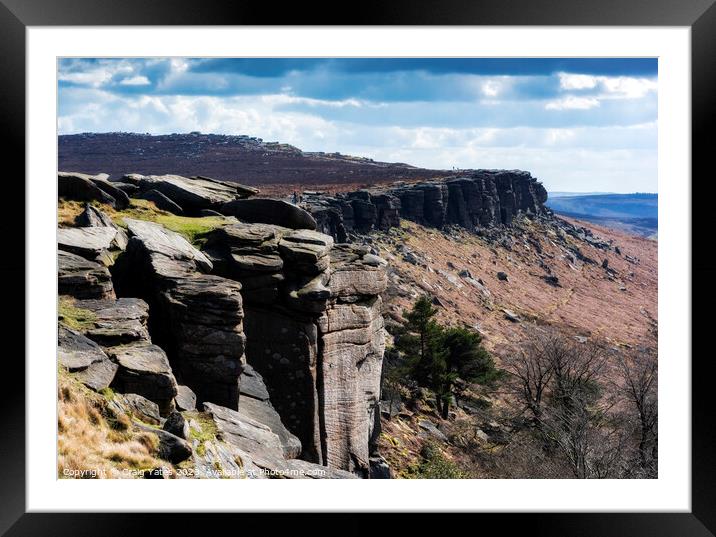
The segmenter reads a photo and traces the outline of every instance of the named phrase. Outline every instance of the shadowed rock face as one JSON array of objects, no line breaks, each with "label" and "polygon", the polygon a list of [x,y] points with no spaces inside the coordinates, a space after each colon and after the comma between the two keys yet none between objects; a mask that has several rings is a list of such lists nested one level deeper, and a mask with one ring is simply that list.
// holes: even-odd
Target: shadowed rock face
[{"label": "shadowed rock face", "polygon": [[362,247],[346,244],[334,245],[330,236],[310,230],[294,230],[266,224],[234,224],[216,230],[209,236],[205,248],[214,265],[214,272],[241,282],[245,311],[244,326],[247,362],[263,377],[272,405],[285,425],[301,442],[303,459],[364,475],[368,473],[371,441],[377,432],[374,427],[384,346],[383,322],[379,294],[385,290],[387,282],[385,262]]},{"label": "shadowed rock face", "polygon": [[195,392],[199,401],[210,401],[232,408],[238,408],[238,387],[240,374],[244,363],[243,305],[238,282],[202,272],[212,269],[211,261],[182,237],[156,224],[127,219],[130,240],[125,254],[118,259],[114,272],[119,295],[145,298],[150,307],[150,330],[154,341],[166,350],[178,377]]},{"label": "shadowed rock face", "polygon": [[296,206],[281,200],[265,198],[253,198],[232,201],[224,204],[220,209],[221,213],[228,216],[234,216],[245,222],[273,224],[292,229],[301,229],[316,230],[316,223],[313,217],[306,211]]},{"label": "shadowed rock face", "polygon": [[527,172],[502,170],[476,170],[461,176],[413,184],[402,184],[394,187],[368,190],[339,194],[334,197],[319,195],[308,195],[305,205],[316,221],[318,230],[331,236],[338,242],[347,242],[351,232],[361,233],[398,226],[400,217],[431,227],[441,228],[447,225],[458,225],[470,230],[499,225],[510,225],[517,213],[544,214],[547,193],[543,186]]}]

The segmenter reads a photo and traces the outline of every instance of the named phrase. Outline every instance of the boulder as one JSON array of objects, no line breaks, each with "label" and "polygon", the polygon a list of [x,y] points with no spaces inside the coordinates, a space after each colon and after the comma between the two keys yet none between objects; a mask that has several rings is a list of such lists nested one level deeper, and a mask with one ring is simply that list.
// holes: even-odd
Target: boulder
[{"label": "boulder", "polygon": [[234,410],[210,403],[204,402],[204,409],[208,414],[215,424],[217,431],[217,436],[222,440],[246,452],[250,455],[261,454],[262,456],[275,457],[284,460],[282,443],[279,438],[269,427],[254,420]]},{"label": "boulder", "polygon": [[75,218],[75,224],[80,227],[107,227],[116,228],[116,227],[111,218],[104,212],[88,203],[86,203],[83,212]]},{"label": "boulder", "polygon": [[181,413],[174,411],[166,419],[163,426],[163,429],[168,432],[183,439],[188,440],[189,438],[189,424]]},{"label": "boulder", "polygon": [[508,309],[502,309],[503,313],[506,319],[510,320],[509,321],[517,323],[521,321],[521,319],[519,315],[512,311]]},{"label": "boulder", "polygon": [[159,440],[159,444],[158,457],[173,464],[178,464],[188,459],[192,456],[192,449],[190,444],[185,440],[162,429],[157,429],[138,424],[137,427],[142,430],[156,434]]},{"label": "boulder", "polygon": [[553,275],[546,275],[541,277],[547,283],[555,287],[561,287],[558,277]]},{"label": "boulder", "polygon": [[102,191],[115,200],[113,204],[115,208],[120,210],[128,207],[130,203],[128,194],[124,191],[100,176],[90,177],[90,181]]},{"label": "boulder", "polygon": [[296,436],[286,429],[282,422],[278,413],[272,406],[268,400],[260,400],[247,396],[241,395],[239,402],[239,414],[249,419],[267,426],[271,431],[277,435],[280,441],[283,456],[287,458],[294,458],[299,456],[302,450],[301,442]]},{"label": "boulder", "polygon": [[428,420],[420,420],[417,425],[431,436],[443,442],[447,442],[448,440],[447,436],[443,432],[439,430],[435,424]]},{"label": "boulder", "polygon": [[74,254],[60,250],[58,254],[58,295],[69,295],[79,299],[90,299],[111,298],[115,296],[110,273],[107,267]]},{"label": "boulder", "polygon": [[229,181],[224,181],[211,178],[204,176],[199,175],[191,177],[191,179],[213,182],[219,184],[223,185],[236,190],[236,193],[241,197],[250,197],[258,194],[261,191],[257,188],[252,187]]},{"label": "boulder", "polygon": [[225,203],[219,211],[225,215],[234,216],[243,222],[273,224],[292,229],[302,229],[315,230],[317,226],[315,219],[305,210],[282,200],[263,198],[252,198],[232,201]]},{"label": "boulder", "polygon": [[330,260],[328,254],[333,245],[333,239],[329,236],[315,231],[305,230],[299,230],[288,234],[281,239],[278,246],[281,256],[290,269],[306,274],[317,274],[326,270]]},{"label": "boulder", "polygon": [[110,177],[109,181],[117,188],[121,190],[131,197],[140,192],[140,188],[134,184],[122,182],[118,180],[112,180]]},{"label": "boulder", "polygon": [[60,323],[58,325],[58,359],[60,364],[71,372],[85,369],[95,362],[108,359],[101,347],[91,340],[79,333]]},{"label": "boulder", "polygon": [[85,369],[77,371],[73,375],[76,379],[87,387],[93,390],[98,391],[109,387],[113,381],[118,368],[110,359],[95,362]]},{"label": "boulder", "polygon": [[183,215],[184,213],[183,209],[171,199],[161,192],[155,189],[150,189],[137,195],[136,198],[147,200],[153,202],[158,209],[178,215]]},{"label": "boulder", "polygon": [[78,201],[97,201],[108,204],[118,209],[118,204],[116,199],[101,189],[91,180],[92,176],[85,174],[69,172],[58,172],[58,196],[66,199]]},{"label": "boulder", "polygon": [[498,280],[503,281],[509,281],[507,273],[500,271],[498,273],[497,271],[497,276]]},{"label": "boulder", "polygon": [[212,209],[216,210],[224,204],[237,198],[237,189],[228,185],[214,181],[201,179],[192,179],[176,175],[162,175],[138,176],[134,174],[123,177],[124,181],[136,183],[143,191],[156,190],[167,197],[190,214],[194,214],[203,209]]},{"label": "boulder", "polygon": [[124,412],[145,423],[159,426],[164,421],[160,413],[159,406],[155,403],[140,395],[132,393],[123,394],[115,393],[111,401]]},{"label": "boulder", "polygon": [[58,335],[58,360],[61,365],[67,368],[76,379],[91,389],[98,391],[109,386],[113,380],[118,367],[112,362],[98,345],[81,334],[61,324],[60,323]]},{"label": "boulder", "polygon": [[379,456],[370,458],[370,479],[391,479],[392,477],[391,471],[390,467],[384,458]]},{"label": "boulder", "polygon": [[89,260],[101,262],[106,265],[110,265],[114,262],[109,254],[110,250],[123,250],[126,244],[124,235],[120,233],[118,229],[110,227],[83,227],[79,228],[61,228],[57,230],[58,249],[79,255]]},{"label": "boulder", "polygon": [[177,233],[170,231],[160,224],[126,218],[125,219],[131,238],[137,240],[149,255],[158,254],[171,260],[190,261],[197,268],[208,273],[212,269],[213,265],[205,255],[194,247],[183,237]]},{"label": "boulder", "polygon": [[136,393],[158,404],[162,415],[168,415],[174,408],[173,400],[177,393],[177,384],[165,353],[159,346],[150,343],[141,342],[112,347],[107,350],[109,356],[119,367],[113,383],[117,390],[124,393]]},{"label": "boulder", "polygon": [[192,390],[188,386],[182,385],[177,385],[177,395],[175,398],[175,406],[180,411],[196,411],[196,396]]},{"label": "boulder", "polygon": [[149,341],[149,336],[147,325],[149,310],[147,303],[140,299],[130,298],[122,298],[114,300],[110,299],[94,300],[83,300],[76,303],[76,307],[91,311],[93,315],[92,326],[84,330],[84,334],[94,341],[106,347],[120,345],[138,341]]}]

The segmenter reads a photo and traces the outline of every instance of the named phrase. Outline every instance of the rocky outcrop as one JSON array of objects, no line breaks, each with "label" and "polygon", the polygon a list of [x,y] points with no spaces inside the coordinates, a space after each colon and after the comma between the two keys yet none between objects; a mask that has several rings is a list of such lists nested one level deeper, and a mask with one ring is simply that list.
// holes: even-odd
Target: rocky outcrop
[{"label": "rocky outcrop", "polygon": [[[212,453],[209,457],[215,460],[224,475],[232,476],[236,472],[250,478],[276,477],[281,478],[356,478],[354,474],[338,469],[328,467],[293,458],[285,453],[280,437],[272,431],[270,427],[240,412],[209,403],[204,403],[204,409],[216,428],[216,440],[204,443],[204,454]],[[237,459],[241,463],[240,468],[235,468]]]},{"label": "rocky outcrop", "polygon": [[94,176],[85,174],[70,172],[58,172],[58,196],[68,199],[80,201],[97,201],[109,204],[118,209],[126,208],[129,204],[129,199],[127,194],[114,186],[106,180],[106,175],[102,175]]},{"label": "rocky outcrop", "polygon": [[86,259],[78,255],[60,250],[58,254],[58,295],[69,295],[80,299],[101,298],[111,298],[115,296],[110,272],[106,266]]},{"label": "rocky outcrop", "polygon": [[[209,235],[205,248],[217,274],[241,281],[245,312],[244,326],[247,362],[263,377],[272,406],[290,432],[301,441],[302,459],[365,475],[369,472],[370,444],[374,435],[384,342],[380,295],[385,289],[387,282],[385,262],[362,247],[351,245],[335,245],[330,236],[310,230],[294,230],[270,224],[235,224],[222,227]],[[263,398],[253,389],[253,397],[258,400]]]},{"label": "rocky outcrop", "polygon": [[272,224],[292,229],[303,229],[316,230],[316,223],[313,217],[306,211],[296,206],[282,200],[266,198],[251,198],[232,201],[224,204],[219,210],[222,214],[235,217],[244,222]]},{"label": "rocky outcrop", "polygon": [[76,301],[75,305],[83,310],[90,312],[92,321],[84,328],[83,333],[92,340],[105,347],[121,345],[142,341],[150,341],[147,325],[149,312],[147,303],[140,299],[128,298],[121,298],[114,300],[86,300]]},{"label": "rocky outcrop", "polygon": [[89,203],[85,203],[84,209],[82,213],[79,214],[75,220],[75,224],[80,227],[116,227],[112,220],[108,215]]},{"label": "rocky outcrop", "polygon": [[126,246],[126,237],[122,231],[114,227],[81,227],[77,228],[62,228],[57,230],[58,249],[76,254],[92,261],[96,261],[108,266],[112,264],[114,260],[111,251],[122,251]]},{"label": "rocky outcrop", "polygon": [[319,231],[331,235],[338,242],[346,242],[351,233],[365,233],[375,229],[388,229],[399,225],[399,217],[405,218],[427,226],[441,228],[447,225],[458,225],[470,230],[501,225],[510,225],[516,214],[545,214],[546,191],[543,186],[527,172],[514,170],[475,170],[459,176],[412,184],[400,184],[392,187],[339,194],[334,197],[319,195],[308,195],[305,204],[307,209],[315,217]]},{"label": "rocky outcrop", "polygon": [[[198,474],[209,476],[214,465],[260,477],[370,477],[376,458],[374,447],[379,428],[378,404],[384,341],[381,294],[386,288],[386,263],[363,246],[337,244],[331,236],[315,230],[317,222],[306,210],[280,200],[239,198],[256,193],[221,181],[200,177],[126,175],[112,185],[129,185],[133,196],[149,199],[162,208],[192,216],[224,214],[234,216],[206,236],[200,251],[180,235],[156,223],[124,217],[120,229],[108,215],[88,203],[73,226],[58,230],[60,292],[75,298],[66,308],[78,330],[60,326],[61,363],[70,373],[93,390],[115,389],[117,408],[134,416],[139,422],[164,427],[164,458],[175,463],[191,456]],[[358,230],[397,224],[399,201],[391,195],[360,193],[340,202]],[[214,424],[203,431],[201,422],[209,419]],[[85,178],[92,186],[105,177]]]},{"label": "rocky outcrop", "polygon": [[178,215],[183,215],[184,212],[181,206],[180,206],[160,191],[155,189],[151,189],[146,191],[138,193],[136,197],[153,202],[157,208]]},{"label": "rocky outcrop", "polygon": [[177,394],[177,383],[172,371],[166,354],[161,347],[147,342],[140,342],[112,347],[108,351],[109,356],[119,367],[112,384],[121,392],[138,394],[158,404],[161,415],[167,415],[174,410],[174,398]]},{"label": "rocky outcrop", "polygon": [[60,364],[77,377],[80,382],[95,390],[106,388],[111,384],[117,370],[117,365],[113,363],[99,345],[80,333],[60,323],[58,329],[58,360]]},{"label": "rocky outcrop", "polygon": [[[157,201],[176,214],[183,214],[196,215],[200,210],[211,209],[216,210],[226,203],[252,194],[250,189],[241,185],[195,177],[189,178],[176,175],[152,175],[128,174],[118,178],[119,182],[131,184],[138,188],[138,192],[135,196]],[[167,203],[164,198],[168,199],[173,205]]]},{"label": "rocky outcrop", "polygon": [[211,401],[232,408],[238,408],[238,383],[244,361],[245,338],[242,330],[243,310],[240,284],[236,281],[205,273],[213,268],[211,261],[182,237],[158,224],[126,219],[130,238],[126,253],[118,261],[114,271],[118,293],[122,296],[132,296],[144,298],[150,306],[152,340],[165,349],[182,384],[188,385],[201,401]]}]

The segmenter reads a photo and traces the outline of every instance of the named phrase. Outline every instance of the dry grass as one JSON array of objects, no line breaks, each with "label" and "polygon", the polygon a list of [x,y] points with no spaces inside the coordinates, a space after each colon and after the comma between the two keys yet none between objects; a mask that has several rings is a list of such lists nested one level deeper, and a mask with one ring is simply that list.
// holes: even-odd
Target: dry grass
[{"label": "dry grass", "polygon": [[[428,293],[438,297],[444,306],[440,310],[441,320],[450,324],[479,325],[489,350],[498,353],[500,345],[520,340],[524,323],[516,324],[505,319],[502,308],[510,309],[526,319],[557,326],[618,345],[623,343],[634,345],[656,343],[652,327],[657,319],[657,242],[586,224],[597,235],[605,239],[613,238],[622,251],[622,257],[611,251],[602,251],[581,243],[577,244],[585,254],[597,260],[597,265],[580,264],[573,266],[564,259],[564,249],[554,244],[539,226],[533,225],[524,232],[540,241],[544,253],[554,257],[546,259],[554,275],[558,276],[561,287],[552,287],[541,278],[548,273],[540,268],[535,250],[520,242],[514,244],[511,251],[490,245],[483,239],[466,231],[455,231],[457,239],[432,229],[403,220],[399,236],[390,237],[380,233],[374,235],[374,244],[399,277],[407,296],[392,296],[384,299],[386,314],[398,318],[403,309],[409,308],[420,294]],[[404,261],[397,248],[403,244],[426,260],[430,270]],[[475,279],[480,278],[491,293],[489,300],[457,274],[463,269],[468,269]],[[600,263],[607,258],[610,267],[616,269],[627,291],[620,290],[620,281],[610,281]],[[640,258],[640,264],[632,265],[625,260],[626,254]],[[502,282],[496,277],[499,270],[509,274],[509,282]],[[455,285],[445,278],[446,273],[455,277],[460,286]]]},{"label": "dry grass", "polygon": [[150,432],[133,430],[131,419],[124,414],[116,412],[102,395],[92,392],[61,371],[59,376],[58,393],[58,478],[124,478],[141,477],[140,471],[161,467],[167,467],[167,463],[157,459],[158,437]]}]

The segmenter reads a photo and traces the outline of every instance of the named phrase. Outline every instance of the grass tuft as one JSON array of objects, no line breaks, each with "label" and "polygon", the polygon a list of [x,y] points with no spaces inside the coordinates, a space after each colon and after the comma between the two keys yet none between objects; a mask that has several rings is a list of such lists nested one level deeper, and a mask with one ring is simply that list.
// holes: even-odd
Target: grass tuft
[{"label": "grass tuft", "polygon": [[[130,218],[158,223],[183,236],[191,243],[199,246],[207,233],[226,224],[227,220],[219,216],[197,217],[178,216],[163,210],[158,209],[152,201],[139,199],[130,199],[130,206],[125,209],[118,211],[109,205],[96,202],[92,202],[93,205],[108,215],[117,226],[127,228],[124,218]],[[61,199],[58,204],[58,225],[63,226],[74,226],[74,220],[84,209],[84,203]]]},{"label": "grass tuft", "polygon": [[76,306],[73,298],[61,296],[58,302],[58,319],[71,328],[78,331],[82,331],[93,327],[96,320],[96,316],[92,311],[82,308]]}]

